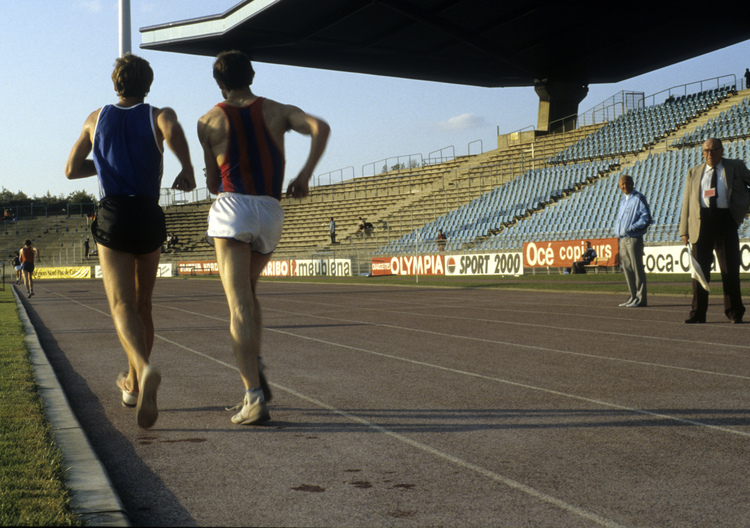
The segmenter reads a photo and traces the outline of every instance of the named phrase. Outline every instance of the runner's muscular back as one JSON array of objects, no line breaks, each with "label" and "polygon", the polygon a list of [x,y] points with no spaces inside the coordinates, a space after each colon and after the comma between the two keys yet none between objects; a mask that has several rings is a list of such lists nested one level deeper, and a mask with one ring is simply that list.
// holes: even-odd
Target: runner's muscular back
[{"label": "runner's muscular back", "polygon": [[[228,127],[225,113],[216,105],[199,121],[199,136],[209,147],[214,158],[214,162],[219,166],[223,164],[228,142]],[[291,109],[301,110],[281,104],[269,99],[263,99],[263,115],[265,123],[274,141],[282,152],[284,151],[284,134],[290,129],[288,115]],[[245,97],[231,97],[222,102],[225,104],[237,107],[247,107],[259,98],[253,95]]]},{"label": "runner's muscular back", "polygon": [[[293,130],[299,133],[315,137],[322,136],[321,139],[315,139],[306,167],[310,172],[324,150],[328,134],[328,126],[293,105],[288,105],[264,98],[262,108],[265,124],[272,138],[280,150],[284,153],[284,134],[288,131]],[[228,126],[225,114],[218,106],[214,107],[200,119],[198,125],[198,136],[204,151],[204,158],[206,169],[207,183],[208,189],[218,189],[220,182],[220,166],[224,163],[228,143]],[[258,99],[250,90],[237,90],[229,93],[223,104],[244,108]],[[322,135],[321,128],[326,129]]]},{"label": "runner's muscular back", "polygon": [[[162,150],[165,138],[164,129],[167,122],[171,127],[173,122],[177,120],[173,109],[168,107],[160,108],[151,106],[154,122],[157,126],[155,128],[157,142]],[[89,115],[84,124],[82,135],[87,136],[90,143],[93,144],[95,130],[100,112],[103,108],[98,108]],[[127,105],[123,104],[117,105],[126,108],[133,106],[132,104]]]}]

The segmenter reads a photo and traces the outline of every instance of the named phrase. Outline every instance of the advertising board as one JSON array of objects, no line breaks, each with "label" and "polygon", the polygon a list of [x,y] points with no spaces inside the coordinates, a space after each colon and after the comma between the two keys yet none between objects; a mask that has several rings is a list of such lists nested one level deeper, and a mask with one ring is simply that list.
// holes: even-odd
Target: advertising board
[{"label": "advertising board", "polygon": [[585,242],[590,241],[599,258],[608,259],[613,266],[619,261],[619,248],[617,238],[605,238],[603,239],[585,239],[557,241],[524,242],[523,247],[523,265],[530,268],[541,267],[570,267],[574,262],[579,260],[585,251]]}]

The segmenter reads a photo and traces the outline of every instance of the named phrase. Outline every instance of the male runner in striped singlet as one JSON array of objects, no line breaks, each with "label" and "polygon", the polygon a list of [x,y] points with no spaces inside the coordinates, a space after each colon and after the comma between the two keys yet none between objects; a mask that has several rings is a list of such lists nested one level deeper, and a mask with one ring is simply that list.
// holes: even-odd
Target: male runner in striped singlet
[{"label": "male runner in striped singlet", "polygon": [[[119,375],[116,382],[121,392],[123,405],[135,408],[137,424],[144,429],[153,426],[158,416],[156,394],[161,378],[159,371],[151,366],[149,362],[154,341],[154,328],[152,314],[152,297],[162,245],[166,237],[165,215],[158,203],[162,178],[164,143],[173,151],[182,167],[172,186],[173,190],[192,191],[196,186],[187,141],[173,109],[152,107],[144,102],[153,80],[153,72],[148,62],[137,56],[127,53],[116,60],[112,78],[119,100],[91,113],[84,124],[82,132],[70,153],[65,172],[68,180],[98,175],[101,197],[91,229],[97,245],[103,280],[117,334],[128,358],[129,371]],[[93,151],[92,159],[86,158]]]},{"label": "male runner in striped singlet", "polygon": [[230,309],[230,331],[232,344],[245,388],[245,396],[242,403],[232,409],[240,411],[231,418],[234,424],[249,425],[270,419],[266,403],[271,397],[259,366],[262,322],[260,305],[256,296],[257,281],[281,238],[284,214],[280,203],[284,173],[284,134],[291,130],[311,137],[311,146],[306,162],[299,174],[287,187],[286,195],[301,199],[309,194],[308,182],[326,147],[330,129],[325,121],[307,114],[298,108],[255,96],[250,89],[254,75],[250,59],[238,50],[220,53],[214,64],[213,75],[225,99],[201,118],[198,124],[198,136],[204,151],[208,189],[219,194],[209,213],[207,240],[215,246],[218,266]]}]

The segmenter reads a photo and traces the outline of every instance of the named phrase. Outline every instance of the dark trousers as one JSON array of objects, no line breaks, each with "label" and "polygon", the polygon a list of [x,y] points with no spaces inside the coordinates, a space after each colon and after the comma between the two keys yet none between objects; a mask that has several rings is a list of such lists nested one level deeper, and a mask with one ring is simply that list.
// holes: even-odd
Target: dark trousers
[{"label": "dark trousers", "polygon": [[[693,254],[701,268],[707,281],[710,281],[710,272],[713,259],[713,251],[715,250],[718,263],[721,273],[724,297],[724,309],[726,316],[730,319],[741,319],[745,311],[741,296],[739,271],[740,267],[740,256],[738,227],[729,209],[715,209],[701,208],[700,231],[698,242],[692,245]],[[705,318],[708,306],[709,292],[704,289],[697,280],[693,278],[692,285],[693,291],[692,310],[689,317]]]}]

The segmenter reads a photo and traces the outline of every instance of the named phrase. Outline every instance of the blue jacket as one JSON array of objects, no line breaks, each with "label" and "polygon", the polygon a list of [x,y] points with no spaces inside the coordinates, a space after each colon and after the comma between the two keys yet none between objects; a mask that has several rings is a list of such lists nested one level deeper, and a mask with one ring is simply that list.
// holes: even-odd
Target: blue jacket
[{"label": "blue jacket", "polygon": [[619,238],[628,237],[642,237],[646,232],[649,226],[652,222],[652,218],[648,202],[643,194],[633,189],[629,195],[623,196],[618,213],[615,229],[616,236]]}]

